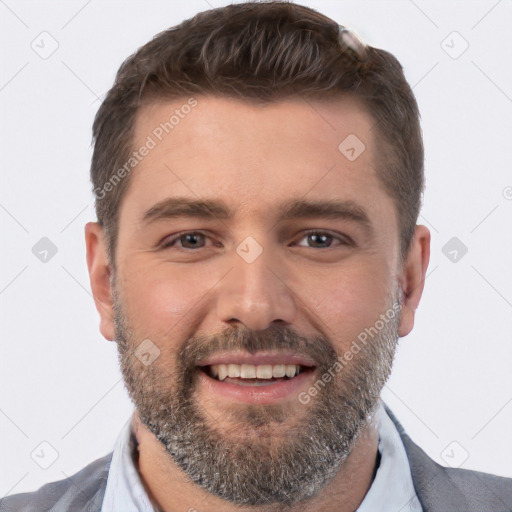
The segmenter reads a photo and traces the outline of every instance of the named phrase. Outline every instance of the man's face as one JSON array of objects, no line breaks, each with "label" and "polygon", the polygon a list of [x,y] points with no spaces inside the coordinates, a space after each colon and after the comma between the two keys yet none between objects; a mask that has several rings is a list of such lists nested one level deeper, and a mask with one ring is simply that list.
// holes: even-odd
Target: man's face
[{"label": "man's face", "polygon": [[[136,119],[134,149],[146,144],[149,136],[157,143],[135,168],[121,207],[114,288],[115,338],[118,342],[123,376],[142,420],[166,447],[169,454],[190,477],[209,491],[238,503],[292,502],[315,494],[335,473],[351,451],[354,441],[368,422],[391,368],[399,327],[399,237],[396,208],[376,175],[376,153],[372,120],[357,101],[346,99],[329,102],[290,100],[259,106],[235,100],[199,96],[197,105],[167,133],[156,130],[187,100],[156,103],[141,108]],[[193,215],[201,209],[181,205],[176,213],[176,200],[208,203],[204,215]],[[317,207],[331,205],[330,214]]]}]

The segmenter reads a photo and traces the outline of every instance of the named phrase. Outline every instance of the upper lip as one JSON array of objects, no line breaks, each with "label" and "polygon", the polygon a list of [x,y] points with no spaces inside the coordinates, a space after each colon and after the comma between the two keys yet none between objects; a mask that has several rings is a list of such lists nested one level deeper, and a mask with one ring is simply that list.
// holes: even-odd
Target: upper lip
[{"label": "upper lip", "polygon": [[220,352],[199,361],[196,366],[206,366],[224,364],[237,364],[262,365],[293,364],[301,366],[310,367],[316,366],[315,361],[309,357],[301,354],[286,352],[260,352],[253,354],[246,352]]}]

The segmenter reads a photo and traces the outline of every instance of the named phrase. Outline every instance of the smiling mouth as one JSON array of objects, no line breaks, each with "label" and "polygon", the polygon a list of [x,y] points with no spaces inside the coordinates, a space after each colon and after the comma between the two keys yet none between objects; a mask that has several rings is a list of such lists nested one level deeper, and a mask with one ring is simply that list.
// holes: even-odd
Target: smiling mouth
[{"label": "smiling mouth", "polygon": [[199,370],[203,372],[209,377],[217,381],[236,384],[243,386],[263,386],[291,380],[303,373],[313,371],[315,367],[296,364],[263,364],[255,365],[244,363],[240,364],[232,363],[227,364],[216,364],[199,366]]}]

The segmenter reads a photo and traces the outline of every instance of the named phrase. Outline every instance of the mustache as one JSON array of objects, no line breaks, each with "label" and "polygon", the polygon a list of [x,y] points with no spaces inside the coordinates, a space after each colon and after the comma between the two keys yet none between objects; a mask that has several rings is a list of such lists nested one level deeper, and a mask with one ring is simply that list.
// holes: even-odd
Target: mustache
[{"label": "mustache", "polygon": [[186,371],[194,369],[200,360],[212,356],[218,352],[231,351],[240,351],[255,354],[261,351],[286,351],[312,358],[318,368],[329,368],[337,358],[337,354],[331,342],[322,336],[303,337],[289,327],[273,324],[264,330],[254,331],[243,327],[237,328],[232,328],[210,336],[205,335],[192,337],[186,340],[179,351],[179,358],[180,367]]}]

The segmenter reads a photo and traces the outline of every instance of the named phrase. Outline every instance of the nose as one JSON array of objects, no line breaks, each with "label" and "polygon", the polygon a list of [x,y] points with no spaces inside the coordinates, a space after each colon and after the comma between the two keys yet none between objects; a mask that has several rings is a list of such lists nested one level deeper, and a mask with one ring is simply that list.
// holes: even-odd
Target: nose
[{"label": "nose", "polygon": [[269,250],[263,250],[259,257],[250,263],[237,254],[234,254],[234,267],[220,284],[221,288],[218,295],[217,312],[220,320],[229,324],[240,323],[252,330],[264,330],[274,322],[289,324],[293,322],[297,309],[294,294],[287,284],[288,279],[283,265],[278,263]]}]

